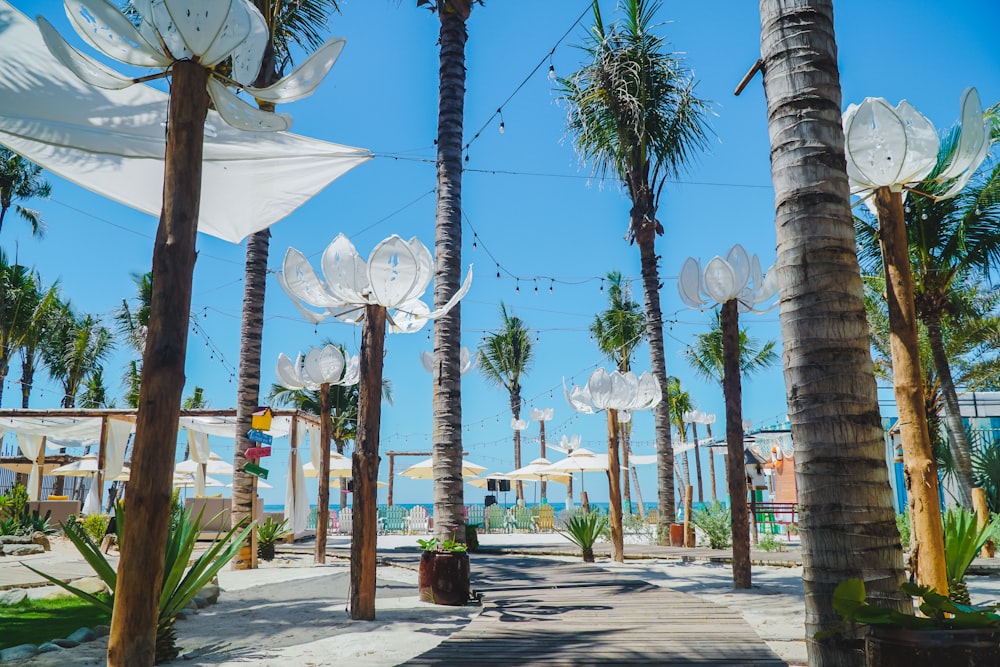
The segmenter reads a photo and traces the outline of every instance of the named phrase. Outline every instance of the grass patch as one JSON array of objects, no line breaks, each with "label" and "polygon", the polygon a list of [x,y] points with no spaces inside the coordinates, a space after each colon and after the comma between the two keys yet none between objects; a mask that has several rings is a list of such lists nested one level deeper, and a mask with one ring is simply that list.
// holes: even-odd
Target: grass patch
[{"label": "grass patch", "polygon": [[17,604],[9,606],[0,606],[0,650],[26,643],[39,644],[58,638],[64,638],[81,627],[92,627],[110,622],[110,615],[91,604],[77,598],[66,597],[34,600],[26,599]]}]

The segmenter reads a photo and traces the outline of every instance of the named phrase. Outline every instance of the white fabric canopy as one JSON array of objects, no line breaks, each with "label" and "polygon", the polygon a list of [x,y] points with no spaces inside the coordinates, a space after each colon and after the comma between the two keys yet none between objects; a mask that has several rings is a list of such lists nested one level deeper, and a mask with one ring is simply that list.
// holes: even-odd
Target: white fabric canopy
[{"label": "white fabric canopy", "polygon": [[129,438],[135,425],[133,421],[120,419],[108,418],[107,441],[105,451],[104,472],[105,480],[117,477],[123,470],[126,449]]},{"label": "white fabric canopy", "polygon": [[207,433],[193,430],[189,428],[186,430],[188,437],[188,447],[191,458],[197,465],[194,474],[194,491],[196,496],[205,495],[206,477],[206,469],[211,452]]},{"label": "white fabric canopy", "polygon": [[303,450],[302,446],[306,435],[306,429],[302,428],[296,430],[295,441],[290,443],[290,452],[288,460],[288,481],[286,488],[284,510],[284,517],[294,537],[305,534],[309,511],[309,505],[303,468],[300,462],[301,456]]},{"label": "white fabric canopy", "polygon": [[[0,4],[0,143],[44,168],[97,194],[158,217],[162,204],[167,94],[148,86],[137,85],[121,90],[101,90],[85,84],[50,55],[34,23],[4,0]],[[284,133],[262,133],[237,130],[225,123],[215,111],[210,111],[206,123],[199,231],[233,242],[278,222],[347,171],[372,157],[368,151]]]},{"label": "white fabric canopy", "polygon": [[38,459],[42,446],[44,440],[44,436],[38,434],[22,433],[18,433],[17,438],[19,447],[24,455],[32,462],[31,470],[28,481],[28,496],[29,500],[39,500],[38,496],[39,486],[39,476],[40,472],[38,464]]}]

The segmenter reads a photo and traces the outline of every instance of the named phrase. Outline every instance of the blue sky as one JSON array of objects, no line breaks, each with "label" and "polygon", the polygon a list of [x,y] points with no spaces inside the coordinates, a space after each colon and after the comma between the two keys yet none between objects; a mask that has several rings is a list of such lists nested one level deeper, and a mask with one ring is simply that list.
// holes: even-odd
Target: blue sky
[{"label": "blue sky", "polygon": [[[592,450],[605,451],[604,420],[598,416],[574,415],[562,397],[561,381],[581,383],[603,361],[587,331],[591,320],[607,304],[599,278],[615,268],[634,280],[640,275],[638,250],[624,241],[630,203],[616,183],[592,180],[565,133],[565,114],[546,75],[550,64],[563,76],[580,66],[579,45],[592,20],[588,0],[489,0],[474,9],[469,23],[465,141],[471,142],[463,185],[464,231],[463,264],[474,264],[474,287],[462,304],[463,344],[475,349],[484,334],[498,326],[500,300],[529,324],[536,336],[534,364],[522,382],[526,407],[555,407],[547,439],[578,433]],[[393,233],[433,245],[438,48],[438,18],[406,1],[343,1],[343,14],[332,19],[329,33],[348,40],[341,58],[314,96],[280,109],[293,115],[295,133],[372,150],[376,158],[350,172],[272,230],[270,267],[275,270],[289,245],[314,258],[341,231],[366,255],[376,243]],[[678,182],[667,186],[658,213],[667,233],[658,240],[668,373],[679,376],[701,410],[723,414],[721,390],[696,379],[680,352],[707,326],[712,314],[685,309],[677,295],[675,276],[687,255],[706,260],[740,242],[767,267],[775,260],[775,242],[765,101],[759,76],[736,98],[732,90],[759,55],[759,16],[756,2],[663,3],[660,29],[696,76],[699,94],[713,103],[711,144]],[[1000,100],[1000,66],[994,30],[1000,11],[994,0],[970,0],[957,3],[841,0],[834,7],[844,105],[875,95],[895,103],[905,97],[942,130],[957,121],[959,96],[966,86],[977,86],[985,106]],[[106,317],[135,291],[129,275],[149,268],[156,221],[51,176],[53,199],[30,204],[44,212],[49,234],[33,240],[21,220],[9,218],[0,238],[5,251],[39,270],[46,282],[57,279],[77,309]],[[201,334],[189,337],[186,396],[199,385],[214,408],[235,406],[244,248],[202,234],[194,280],[193,309]],[[428,331],[388,338],[385,374],[393,383],[395,402],[383,409],[381,451],[428,451],[431,445],[430,376],[420,367],[419,353],[432,348]],[[508,398],[473,372],[463,381],[464,446],[473,460],[497,472],[513,468]],[[303,322],[272,276],[268,283],[262,384],[269,387],[279,351],[292,355],[330,338],[356,352],[361,330],[331,322],[314,327]],[[759,426],[785,419],[782,370],[776,367],[744,382],[744,417]],[[31,16],[41,13],[69,35],[60,2],[13,0],[12,4]],[[397,502],[431,502],[430,483],[396,478]],[[741,320],[759,338],[779,339],[778,311]],[[652,416],[637,414],[633,447],[638,454],[653,453]],[[34,408],[59,404],[58,384],[42,376],[31,401]],[[131,352],[121,348],[106,365],[105,377],[114,394]],[[266,503],[282,502],[285,463],[280,453],[269,462],[277,488],[265,495]],[[656,499],[654,469],[639,468],[643,499]],[[19,406],[15,369],[7,378],[3,408]],[[212,448],[225,458],[232,456],[232,441],[217,440]],[[538,455],[530,436],[523,448],[523,463]],[[599,483],[587,484],[593,501],[607,498]],[[636,369],[648,370],[648,348],[638,351]],[[618,16],[611,0],[601,3],[607,21]],[[484,492],[468,486],[467,499],[479,500]],[[882,403],[891,403],[891,390],[881,389]],[[525,434],[538,435],[536,423]]]}]

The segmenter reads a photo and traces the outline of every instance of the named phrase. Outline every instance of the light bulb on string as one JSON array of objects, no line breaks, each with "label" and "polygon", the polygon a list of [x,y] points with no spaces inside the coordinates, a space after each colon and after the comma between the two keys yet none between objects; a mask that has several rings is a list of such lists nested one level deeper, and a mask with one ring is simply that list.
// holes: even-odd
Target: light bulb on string
[{"label": "light bulb on string", "polygon": [[537,295],[538,291],[537,278],[534,282],[534,291]]},{"label": "light bulb on string", "polygon": [[519,280],[516,280],[516,283],[515,292],[519,293]]},{"label": "light bulb on string", "polygon": [[552,294],[553,292],[553,290],[554,280],[550,280],[549,293]]},{"label": "light bulb on string", "polygon": [[605,291],[604,290],[604,280],[605,279],[601,278],[600,289],[601,292]]},{"label": "light bulb on string", "polygon": [[551,52],[550,54],[550,62],[548,74],[548,78],[551,80],[555,80],[557,77],[553,64],[551,60]]},{"label": "light bulb on string", "polygon": [[498,107],[497,112],[500,117],[499,131],[500,135],[505,133],[505,125],[504,120],[502,114],[502,109]]}]

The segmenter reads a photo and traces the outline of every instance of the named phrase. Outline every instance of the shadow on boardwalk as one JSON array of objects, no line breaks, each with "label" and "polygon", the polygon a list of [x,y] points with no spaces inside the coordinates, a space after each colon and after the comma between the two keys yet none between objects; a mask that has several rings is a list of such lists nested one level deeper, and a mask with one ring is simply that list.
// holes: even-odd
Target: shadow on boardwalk
[{"label": "shadow on boardwalk", "polygon": [[522,556],[473,556],[473,588],[483,595],[484,611],[468,625],[431,650],[405,664],[410,665],[477,664],[496,666],[549,665],[623,665],[779,667],[786,664],[766,646],[737,612],[687,594],[659,587],[594,566],[563,563]]}]

